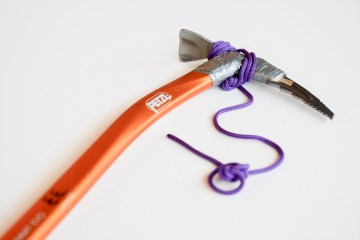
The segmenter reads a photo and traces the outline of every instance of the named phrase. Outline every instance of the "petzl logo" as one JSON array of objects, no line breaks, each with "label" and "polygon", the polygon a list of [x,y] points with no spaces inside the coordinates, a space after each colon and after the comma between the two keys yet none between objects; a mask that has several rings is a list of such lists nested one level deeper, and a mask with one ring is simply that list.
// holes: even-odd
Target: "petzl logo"
[{"label": "petzl logo", "polygon": [[146,101],[146,105],[148,108],[156,113],[159,113],[157,112],[171,101],[172,97],[170,94],[164,92],[160,92],[151,98]]}]

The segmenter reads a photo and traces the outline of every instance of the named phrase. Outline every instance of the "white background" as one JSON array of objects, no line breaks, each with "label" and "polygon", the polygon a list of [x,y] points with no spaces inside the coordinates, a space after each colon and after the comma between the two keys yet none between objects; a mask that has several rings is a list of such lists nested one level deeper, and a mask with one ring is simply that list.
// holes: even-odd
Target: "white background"
[{"label": "white background", "polygon": [[147,93],[192,70],[202,62],[182,63],[178,61],[178,33],[181,28],[188,28],[214,40],[226,40],[240,48],[246,48],[286,71],[290,77],[311,91],[335,112],[335,119],[331,121],[299,101],[275,89],[256,83],[248,83],[245,87],[255,96],[255,104],[248,109],[227,114],[221,118],[222,125],[231,131],[264,135],[280,144],[286,153],[285,162],[277,169],[266,174],[249,177],[242,192],[233,196],[224,196],[213,192],[206,183],[207,174],[214,168],[211,164],[193,155],[166,138],[166,133],[172,133],[188,141],[198,148],[224,162],[236,161],[250,164],[252,168],[268,165],[277,157],[273,150],[257,142],[231,139],[217,132],[212,125],[212,116],[219,108],[242,102],[246,100],[238,91],[224,92],[217,88],[206,91],[173,111],[153,125],[127,149],[80,202],[49,236],[48,239],[209,239],[276,239],[280,240],[321,239],[360,239],[360,185],[359,136],[360,106],[359,102],[360,4],[359,0],[329,1],[243,1],[160,1],[26,1],[0,1],[0,235],[13,224],[127,107]]}]

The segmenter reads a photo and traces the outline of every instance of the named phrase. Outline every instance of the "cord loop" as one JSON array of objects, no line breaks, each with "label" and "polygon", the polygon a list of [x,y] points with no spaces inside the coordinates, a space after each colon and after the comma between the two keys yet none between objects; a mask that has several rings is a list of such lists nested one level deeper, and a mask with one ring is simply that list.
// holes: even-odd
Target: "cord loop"
[{"label": "cord loop", "polygon": [[[245,183],[245,179],[247,178],[248,174],[249,165],[247,164],[232,163],[228,163],[226,164],[222,164],[213,170],[210,174],[208,178],[208,181],[211,188],[215,191],[219,193],[229,195],[234,194],[240,191],[243,187]],[[238,187],[232,190],[223,190],[218,187],[214,184],[214,177],[215,177],[217,173],[221,179],[228,182],[235,182],[239,181],[240,183]]]},{"label": "cord loop", "polygon": [[[254,53],[249,53],[244,49],[237,49],[231,46],[229,42],[219,41],[213,44],[208,57],[210,59],[223,53],[229,51],[237,51],[243,54],[244,58],[239,73],[225,80],[221,85],[221,89],[228,91],[237,88],[248,98],[247,102],[233,106],[228,107],[221,109],[214,115],[213,121],[217,130],[226,135],[235,138],[255,140],[259,141],[273,148],[278,154],[277,160],[269,166],[263,168],[250,170],[249,169],[249,164],[231,163],[224,164],[212,157],[205,154],[194,148],[182,140],[170,134],[166,136],[202,158],[207,160],[217,166],[210,174],[208,178],[209,184],[213,190],[219,193],[229,195],[237,193],[243,188],[246,179],[249,175],[267,172],[279,166],[283,161],[284,157],[284,153],[280,146],[274,142],[262,136],[254,135],[242,134],[231,132],[221,127],[218,121],[220,115],[226,112],[247,107],[253,103],[253,97],[242,85],[251,80],[255,72],[256,66],[256,57]],[[223,190],[214,185],[214,177],[218,174],[221,179],[228,182],[234,182],[239,181],[240,183],[238,187],[232,190]]]}]

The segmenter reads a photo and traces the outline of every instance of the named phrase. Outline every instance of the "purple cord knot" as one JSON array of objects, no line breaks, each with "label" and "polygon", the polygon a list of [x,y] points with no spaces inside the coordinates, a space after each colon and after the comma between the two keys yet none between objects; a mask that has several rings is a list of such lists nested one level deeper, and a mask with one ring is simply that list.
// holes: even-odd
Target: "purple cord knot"
[{"label": "purple cord knot", "polygon": [[[208,180],[210,187],[215,191],[219,193],[229,195],[234,194],[238,192],[243,188],[245,181],[249,174],[248,170],[250,165],[246,164],[232,163],[228,163],[226,164],[221,164],[215,169],[210,173]],[[214,178],[217,173],[223,181],[234,182],[239,181],[240,183],[238,187],[234,189],[226,191],[221,189],[214,184]]]},{"label": "purple cord knot", "polygon": [[248,175],[249,164],[229,163],[226,164],[220,165],[217,169],[218,173],[222,180],[230,182],[240,181],[246,179]]},{"label": "purple cord knot", "polygon": [[239,87],[245,83],[251,80],[255,72],[256,68],[256,56],[254,52],[249,53],[244,49],[237,49],[228,42],[222,41],[216,41],[212,46],[208,55],[209,60],[217,56],[230,51],[234,52],[236,51],[242,53],[244,57],[241,68],[239,73],[232,76],[223,81],[221,85],[220,85],[222,89],[227,91],[232,90]]}]

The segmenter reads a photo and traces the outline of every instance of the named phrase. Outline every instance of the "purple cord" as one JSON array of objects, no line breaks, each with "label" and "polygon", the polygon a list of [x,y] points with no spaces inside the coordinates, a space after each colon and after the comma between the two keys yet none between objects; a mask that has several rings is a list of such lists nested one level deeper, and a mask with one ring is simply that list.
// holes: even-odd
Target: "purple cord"
[{"label": "purple cord", "polygon": [[216,41],[212,46],[209,53],[208,58],[209,60],[219,55],[229,51],[236,51],[242,53],[244,57],[241,68],[239,73],[232,76],[222,82],[221,87],[224,90],[229,91],[239,87],[245,83],[251,80],[255,72],[256,66],[256,56],[254,52],[249,53],[244,49],[238,49],[238,50],[234,47],[228,42],[220,41]]},{"label": "purple cord", "polygon": [[[176,142],[195,154],[209,161],[217,166],[210,174],[208,178],[209,184],[213,190],[219,193],[229,195],[239,192],[243,187],[246,179],[248,175],[264,173],[273,169],[280,165],[283,161],[284,157],[284,153],[280,146],[274,142],[261,136],[234,133],[226,130],[219,125],[218,119],[221,114],[234,110],[244,108],[252,104],[254,100],[253,96],[241,85],[251,80],[254,74],[256,67],[256,57],[254,53],[249,53],[244,49],[237,49],[230,45],[230,43],[222,41],[218,41],[212,45],[208,58],[209,59],[228,51],[238,51],[244,55],[244,59],[239,73],[226,79],[221,85],[221,89],[228,91],[237,88],[248,98],[247,102],[233,106],[227,107],[219,110],[214,116],[213,121],[216,129],[222,133],[231,137],[243,139],[248,139],[260,141],[268,145],[277,151],[279,155],[278,159],[271,165],[260,169],[249,170],[249,164],[229,163],[224,164],[217,160],[197,150],[182,140],[170,134],[167,135],[168,138]],[[213,180],[217,173],[223,181],[234,182],[239,181],[240,183],[238,187],[232,190],[226,191],[221,189],[214,185]]]}]

